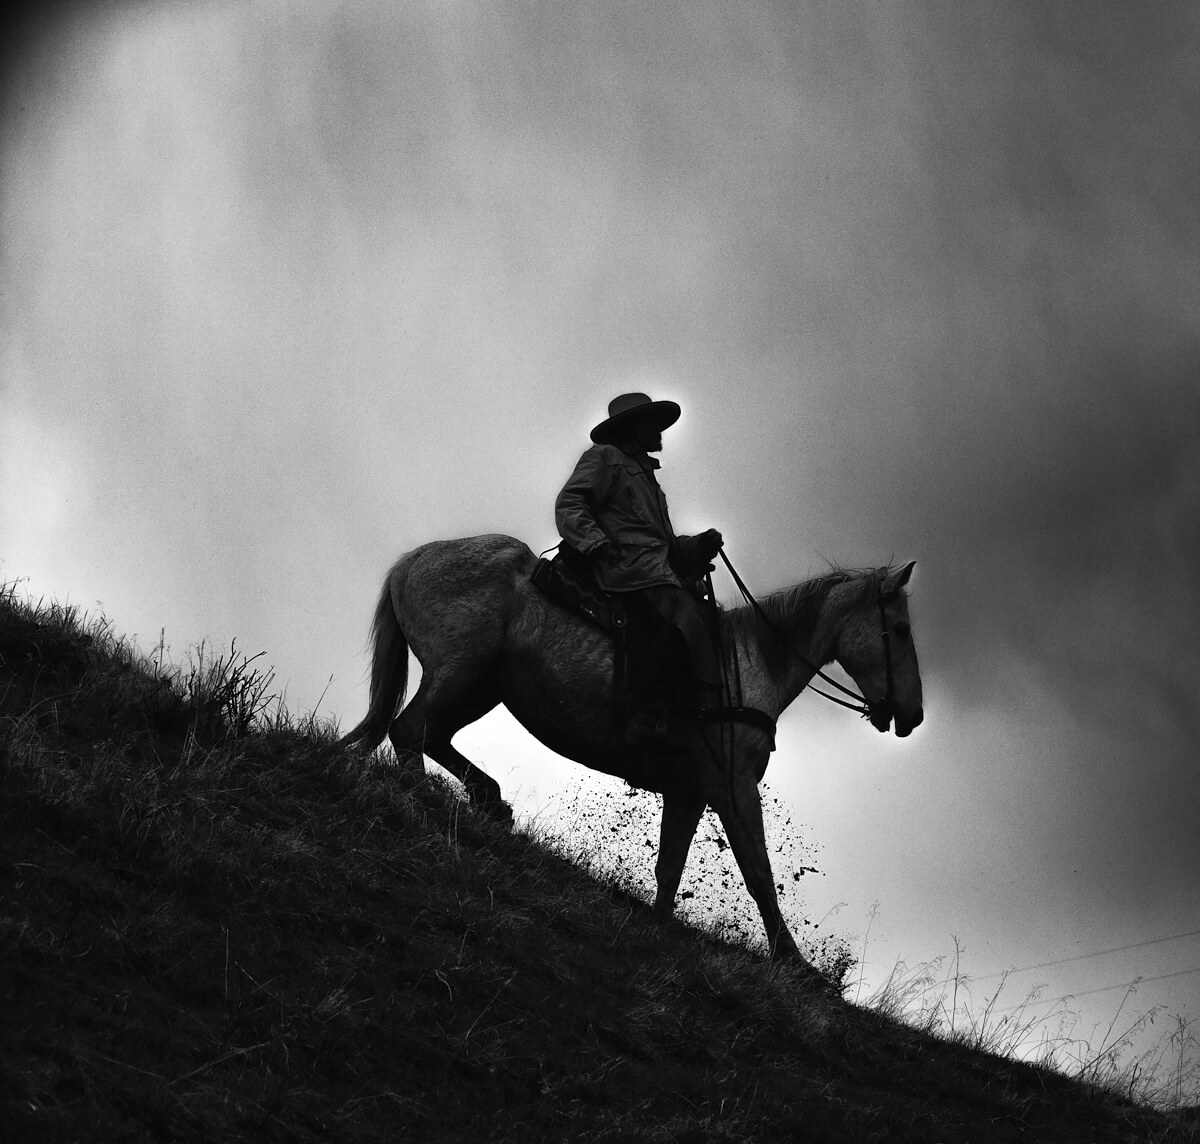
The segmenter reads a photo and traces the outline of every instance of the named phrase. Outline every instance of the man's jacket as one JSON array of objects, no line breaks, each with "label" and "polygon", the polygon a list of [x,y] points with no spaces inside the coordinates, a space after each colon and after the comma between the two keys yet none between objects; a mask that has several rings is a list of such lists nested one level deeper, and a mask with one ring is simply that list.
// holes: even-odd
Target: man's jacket
[{"label": "man's jacket", "polygon": [[[610,591],[630,591],[658,585],[680,585],[680,580],[671,563],[677,556],[679,541],[671,525],[666,500],[655,477],[659,462],[640,449],[625,450],[612,444],[597,444],[585,451],[556,500],[556,524],[564,542],[590,559],[602,586]],[[616,547],[595,558],[595,550],[608,541]]]}]

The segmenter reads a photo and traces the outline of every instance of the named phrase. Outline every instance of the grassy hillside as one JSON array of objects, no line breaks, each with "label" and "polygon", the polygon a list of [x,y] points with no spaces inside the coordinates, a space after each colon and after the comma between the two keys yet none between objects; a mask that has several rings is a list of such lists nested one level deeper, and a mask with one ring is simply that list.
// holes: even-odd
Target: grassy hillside
[{"label": "grassy hillside", "polygon": [[1200,1137],[1194,1115],[1160,1112],[1063,1076],[930,1035],[812,988],[749,953],[680,925],[656,929],[641,903],[595,879],[545,845],[476,817],[436,780],[406,781],[384,762],[360,763],[333,749],[328,730],[266,713],[270,679],[234,653],[181,668],[137,654],[99,623],[86,624],[68,610],[27,606],[0,592],[0,1139],[8,1141],[601,1141],[1186,1141]]}]

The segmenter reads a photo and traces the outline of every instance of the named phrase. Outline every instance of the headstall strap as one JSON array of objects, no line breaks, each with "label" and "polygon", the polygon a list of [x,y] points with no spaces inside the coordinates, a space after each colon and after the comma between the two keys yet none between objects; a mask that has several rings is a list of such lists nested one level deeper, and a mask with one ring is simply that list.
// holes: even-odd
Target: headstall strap
[{"label": "headstall strap", "polygon": [[879,608],[881,623],[881,634],[885,659],[886,675],[886,692],[884,702],[890,712],[893,700],[894,686],[893,667],[891,649],[891,633],[886,614],[884,597],[881,589],[879,596]]}]

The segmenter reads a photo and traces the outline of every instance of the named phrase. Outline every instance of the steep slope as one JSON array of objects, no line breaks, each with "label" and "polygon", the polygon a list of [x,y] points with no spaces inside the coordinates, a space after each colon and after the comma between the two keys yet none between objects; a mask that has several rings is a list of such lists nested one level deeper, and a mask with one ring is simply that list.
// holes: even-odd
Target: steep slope
[{"label": "steep slope", "polygon": [[322,728],[264,716],[264,679],[231,654],[185,672],[143,660],[99,625],[86,626],[68,611],[20,606],[10,592],[0,600],[0,1004],[0,1138],[11,1141],[433,1141],[516,1140],[1113,1141],[1194,1139],[1181,1121],[1088,1089],[1059,1075],[936,1039],[812,989],[751,955],[681,926],[653,927],[644,906],[603,885],[536,841],[476,818],[444,785],[339,754]]}]

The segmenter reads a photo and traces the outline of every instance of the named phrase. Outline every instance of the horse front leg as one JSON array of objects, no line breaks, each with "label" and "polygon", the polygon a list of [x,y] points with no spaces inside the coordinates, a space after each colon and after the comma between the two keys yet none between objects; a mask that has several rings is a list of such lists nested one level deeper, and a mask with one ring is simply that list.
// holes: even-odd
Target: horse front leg
[{"label": "horse front leg", "polygon": [[759,792],[754,782],[741,782],[734,785],[717,809],[745,883],[760,912],[764,925],[771,958],[779,962],[795,961],[812,968],[800,952],[779,907],[774,878],[767,851]]},{"label": "horse front leg", "polygon": [[688,853],[700,819],[707,804],[704,798],[664,794],[659,850],[655,868],[657,891],[653,912],[654,921],[662,923],[668,921],[673,915],[676,895]]}]

